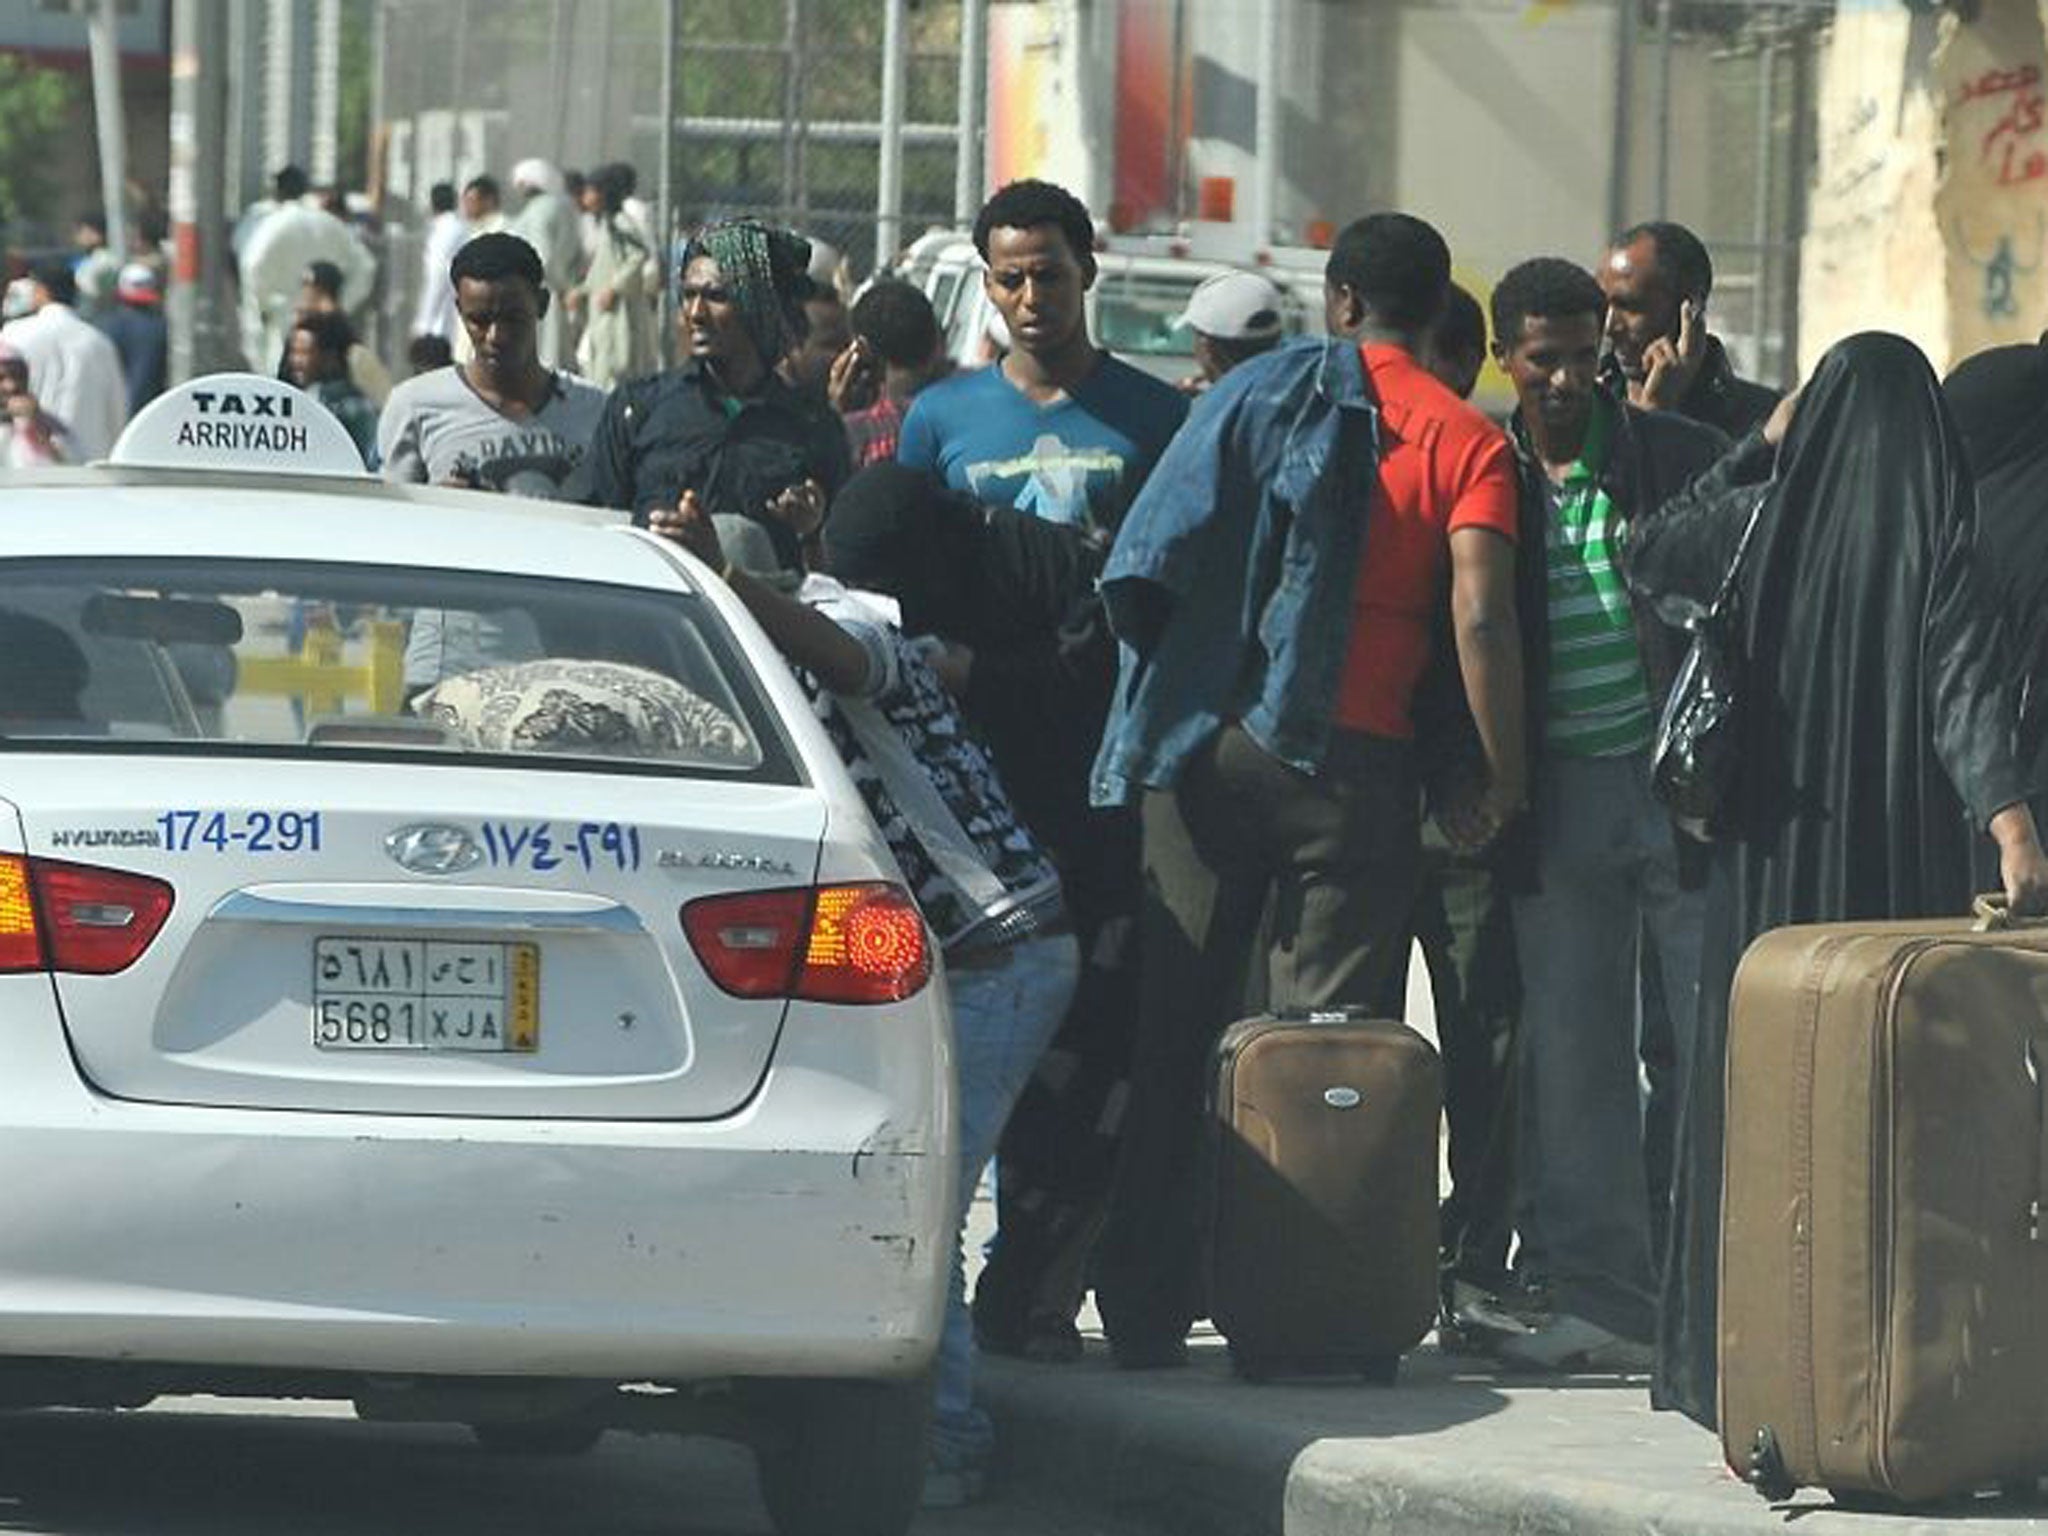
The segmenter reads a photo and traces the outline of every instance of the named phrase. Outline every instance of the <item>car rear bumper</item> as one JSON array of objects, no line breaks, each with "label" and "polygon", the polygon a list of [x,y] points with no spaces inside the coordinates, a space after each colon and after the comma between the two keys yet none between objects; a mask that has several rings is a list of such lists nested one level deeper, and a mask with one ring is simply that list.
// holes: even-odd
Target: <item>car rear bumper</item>
[{"label": "car rear bumper", "polygon": [[0,1349],[5,1355],[370,1372],[681,1379],[733,1376],[903,1377],[925,1367],[938,1340],[954,1192],[953,1153],[944,1044],[876,1048],[876,1037],[792,1018],[767,1081],[746,1110],[723,1121],[681,1124],[368,1116],[134,1104],[100,1098],[81,1084],[56,1031],[22,1020],[33,977],[0,984],[0,1243]]}]

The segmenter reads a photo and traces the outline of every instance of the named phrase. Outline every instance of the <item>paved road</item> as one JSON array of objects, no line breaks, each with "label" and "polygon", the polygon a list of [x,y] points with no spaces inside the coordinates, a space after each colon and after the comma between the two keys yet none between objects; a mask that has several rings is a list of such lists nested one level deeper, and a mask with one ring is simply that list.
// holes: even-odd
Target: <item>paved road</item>
[{"label": "paved road", "polygon": [[[718,1442],[610,1435],[588,1456],[562,1460],[508,1458],[481,1453],[461,1431],[358,1423],[344,1406],[180,1399],[133,1414],[45,1413],[0,1416],[0,1532],[34,1536],[514,1536],[761,1536],[771,1530],[756,1497],[748,1454]],[[990,1500],[970,1510],[926,1514],[913,1529],[917,1536],[1119,1536],[1112,1527]]]}]

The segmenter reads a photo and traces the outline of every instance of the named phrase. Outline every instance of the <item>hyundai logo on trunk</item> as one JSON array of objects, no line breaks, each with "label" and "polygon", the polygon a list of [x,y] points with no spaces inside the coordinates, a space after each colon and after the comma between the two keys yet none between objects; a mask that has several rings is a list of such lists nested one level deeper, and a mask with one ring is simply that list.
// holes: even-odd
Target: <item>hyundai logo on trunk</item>
[{"label": "hyundai logo on trunk", "polygon": [[398,828],[386,836],[385,849],[394,861],[411,872],[432,875],[452,874],[470,869],[482,859],[482,849],[468,831],[458,826],[434,823],[421,823]]}]

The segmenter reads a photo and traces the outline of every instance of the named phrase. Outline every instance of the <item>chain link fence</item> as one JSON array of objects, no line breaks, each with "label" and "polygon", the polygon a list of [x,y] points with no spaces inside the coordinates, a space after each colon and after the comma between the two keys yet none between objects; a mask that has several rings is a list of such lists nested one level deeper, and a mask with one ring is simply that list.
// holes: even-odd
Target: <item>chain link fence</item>
[{"label": "chain link fence", "polygon": [[[378,0],[377,39],[388,252],[383,312],[386,335],[402,335],[417,289],[421,225],[430,186],[490,174],[504,184],[514,163],[535,156],[570,172],[620,160],[635,168],[640,198],[657,201],[667,103],[663,59],[671,22],[667,0]],[[882,128],[884,7],[875,0],[679,0],[675,9],[673,189],[665,244],[711,217],[746,214],[771,218],[829,244],[843,257],[842,280],[855,283],[875,265]],[[908,10],[902,118],[902,235],[952,220],[957,171],[961,16],[960,0],[917,0]]]},{"label": "chain link fence", "polygon": [[1650,104],[1649,132],[1629,136],[1649,164],[1635,167],[1631,177],[1639,200],[1620,210],[1626,221],[1663,216],[1689,225],[1707,246],[1716,265],[1710,320],[1741,374],[1783,386],[1796,379],[1801,240],[1806,228],[1807,192],[1817,153],[1814,119],[1817,70],[1826,27],[1835,14],[1832,0],[1760,4],[1750,0],[1641,0],[1634,18],[1640,80],[1634,100]]}]

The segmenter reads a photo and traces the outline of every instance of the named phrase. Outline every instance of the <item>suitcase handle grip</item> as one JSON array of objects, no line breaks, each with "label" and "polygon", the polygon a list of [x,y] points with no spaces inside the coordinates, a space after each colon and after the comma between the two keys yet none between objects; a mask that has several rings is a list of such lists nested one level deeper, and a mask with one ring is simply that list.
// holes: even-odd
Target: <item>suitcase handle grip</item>
[{"label": "suitcase handle grip", "polygon": [[2010,911],[2008,899],[2003,893],[1988,893],[1976,897],[1973,902],[1974,931],[1980,933],[2004,932],[2016,929],[2048,926],[2048,917],[2014,916]]}]

